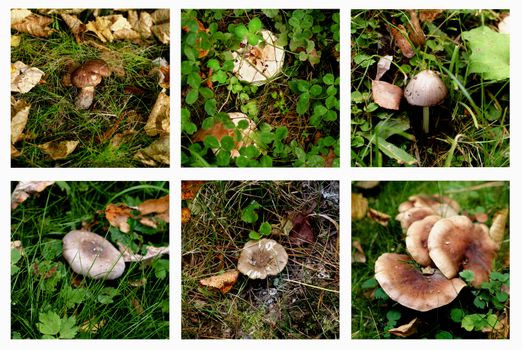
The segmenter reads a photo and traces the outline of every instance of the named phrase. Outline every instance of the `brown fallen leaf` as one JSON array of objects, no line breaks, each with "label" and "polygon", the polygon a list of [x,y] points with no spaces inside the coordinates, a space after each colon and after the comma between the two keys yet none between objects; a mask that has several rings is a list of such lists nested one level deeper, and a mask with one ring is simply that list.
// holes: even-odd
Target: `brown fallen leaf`
[{"label": "brown fallen leaf", "polygon": [[165,23],[170,21],[170,11],[167,7],[163,9],[158,9],[151,13],[151,17],[154,23],[157,24]]},{"label": "brown fallen leaf", "polygon": [[20,20],[19,18],[14,19],[18,22],[11,22],[11,29],[14,29],[20,32],[26,33],[38,37],[48,37],[54,30],[48,27],[53,22],[52,18],[47,17],[35,14],[31,14],[24,17]]},{"label": "brown fallen leaf", "polygon": [[119,250],[122,254],[122,257],[125,262],[140,262],[150,260],[154,258],[159,257],[166,254],[169,254],[169,246],[162,247],[148,246],[143,247],[147,250],[145,255],[137,254],[133,253],[131,249],[122,243],[118,241],[117,243]]},{"label": "brown fallen leaf", "polygon": [[492,239],[499,247],[502,245],[504,238],[506,227],[508,215],[508,209],[506,208],[497,212],[494,216],[490,229],[489,234]]},{"label": "brown fallen leaf", "polygon": [[374,221],[383,226],[387,226],[389,222],[390,218],[390,216],[389,215],[378,211],[372,208],[368,208],[368,212],[367,214],[369,218],[373,221]]},{"label": "brown fallen leaf", "polygon": [[111,203],[109,203],[105,209],[105,215],[110,224],[126,234],[130,231],[130,226],[127,220],[132,217],[132,209],[124,204],[120,204],[116,205]]},{"label": "brown fallen leaf", "polygon": [[70,155],[76,148],[80,141],[74,141],[70,140],[68,141],[51,141],[41,145],[38,145],[38,148],[43,152],[49,156],[54,160],[58,160],[63,159]]},{"label": "brown fallen leaf", "polygon": [[239,275],[239,271],[235,270],[229,270],[221,274],[202,279],[199,281],[200,285],[220,290],[221,293],[226,294],[232,289],[235,284],[237,280]]},{"label": "brown fallen leaf", "polygon": [[169,195],[166,195],[157,199],[151,199],[143,201],[142,203],[138,205],[138,209],[141,215],[148,215],[153,213],[156,214],[167,214],[167,223],[168,221],[169,199]]},{"label": "brown fallen leaf", "polygon": [[183,200],[194,199],[196,195],[200,189],[206,182],[207,181],[182,181],[181,186],[181,199]]},{"label": "brown fallen leaf", "polygon": [[12,95],[11,100],[11,144],[13,145],[21,139],[27,122],[31,105],[23,100],[16,100]]},{"label": "brown fallen leaf", "polygon": [[403,91],[400,87],[386,82],[373,80],[372,83],[372,92],[373,98],[375,103],[381,107],[388,109],[395,110],[399,110],[401,101],[403,96]]},{"label": "brown fallen leaf", "polygon": [[15,188],[12,194],[11,199],[11,209],[15,209],[18,205],[25,201],[30,195],[42,192],[46,188],[54,183],[54,181],[20,181]]},{"label": "brown fallen leaf", "polygon": [[351,199],[352,213],[352,220],[359,220],[365,217],[368,209],[368,202],[366,198],[361,194],[356,193],[352,193]]},{"label": "brown fallen leaf", "polygon": [[352,254],[352,264],[353,262],[360,263],[365,263],[366,261],[366,257],[363,249],[359,240],[353,240],[352,242],[352,246],[355,250]]},{"label": "brown fallen leaf", "polygon": [[315,239],[315,235],[313,231],[310,223],[308,219],[308,215],[313,209],[307,211],[303,213],[293,213],[291,216],[293,227],[289,235],[291,243],[298,246],[308,243],[312,243]]},{"label": "brown fallen leaf", "polygon": [[170,97],[166,94],[164,92],[160,92],[150,114],[147,122],[144,128],[145,132],[148,136],[164,135],[170,133]]},{"label": "brown fallen leaf", "polygon": [[11,9],[10,14],[11,25],[15,24],[20,23],[27,17],[33,14],[31,10],[25,9]]},{"label": "brown fallen leaf", "polygon": [[141,287],[145,286],[147,282],[147,278],[145,277],[142,278],[137,280],[129,280],[129,285],[133,287]]},{"label": "brown fallen leaf", "polygon": [[97,333],[100,329],[104,327],[107,322],[107,321],[103,319],[97,322],[95,318],[91,318],[90,320],[87,320],[82,323],[79,327],[79,331],[83,333],[88,333],[93,334]]},{"label": "brown fallen leaf", "polygon": [[401,51],[404,56],[408,58],[414,57],[415,53],[408,39],[408,35],[405,28],[401,23],[397,26],[390,26],[390,31],[394,41]]},{"label": "brown fallen leaf", "polygon": [[[162,23],[164,24],[155,25],[151,27],[152,32],[160,42],[164,44],[168,44],[170,39],[170,24],[168,23]],[[208,54],[208,49],[207,52]]]},{"label": "brown fallen leaf", "polygon": [[409,37],[411,41],[414,45],[418,47],[422,47],[425,43],[426,37],[421,27],[418,15],[416,10],[409,10],[410,20],[408,24],[409,30]]},{"label": "brown fallen leaf", "polygon": [[131,304],[138,315],[142,315],[145,312],[141,304],[137,298],[132,298],[131,300]]},{"label": "brown fallen leaf", "polygon": [[85,24],[80,20],[78,19],[76,15],[66,14],[68,13],[62,13],[61,16],[71,31],[77,43],[82,43],[83,41],[83,35],[87,29]]},{"label": "brown fallen leaf", "polygon": [[392,329],[388,330],[388,332],[394,335],[405,338],[410,336],[416,333],[417,331],[417,324],[418,326],[417,318],[414,318],[413,320],[408,323]]},{"label": "brown fallen leaf", "polygon": [[11,64],[11,91],[14,92],[26,93],[39,83],[42,77],[45,73],[39,69],[34,67],[30,67],[20,61]]},{"label": "brown fallen leaf", "polygon": [[152,60],[153,67],[149,74],[151,76],[156,76],[158,80],[158,84],[164,89],[170,89],[170,68],[169,64],[167,60],[161,57]]},{"label": "brown fallen leaf", "polygon": [[444,10],[438,9],[431,9],[429,10],[420,10],[419,17],[420,21],[425,22],[432,22],[444,12]]},{"label": "brown fallen leaf", "polygon": [[287,216],[284,216],[279,218],[279,222],[271,225],[271,233],[272,235],[281,236],[289,236],[289,235],[293,228],[293,223],[291,217]]},{"label": "brown fallen leaf", "polygon": [[189,222],[191,218],[191,213],[189,208],[185,207],[184,207],[182,208],[181,209],[181,224],[185,224]]},{"label": "brown fallen leaf", "polygon": [[40,265],[36,262],[32,264],[32,267],[35,274],[36,275],[43,278],[44,279],[48,279],[52,277],[56,274],[57,271],[59,266],[58,264],[54,264],[49,270],[45,272],[40,270]]},{"label": "brown fallen leaf", "polygon": [[147,147],[137,152],[134,157],[139,160],[146,165],[151,166],[157,166],[161,164],[170,165],[170,135],[167,134],[162,136]]}]

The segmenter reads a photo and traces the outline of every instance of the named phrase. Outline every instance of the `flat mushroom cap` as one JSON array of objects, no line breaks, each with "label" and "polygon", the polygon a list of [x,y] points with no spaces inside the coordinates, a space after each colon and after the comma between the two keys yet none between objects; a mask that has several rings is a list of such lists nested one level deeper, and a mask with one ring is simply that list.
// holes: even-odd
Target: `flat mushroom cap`
[{"label": "flat mushroom cap", "polygon": [[451,278],[457,275],[460,270],[470,270],[474,272],[473,287],[479,287],[484,282],[488,281],[493,262],[499,247],[489,236],[487,227],[481,224],[473,224],[471,220],[465,216],[456,216],[439,220],[433,227],[428,239],[428,243],[429,255],[434,263],[446,277]]},{"label": "flat mushroom cap", "polygon": [[74,272],[95,279],[99,279],[104,278],[110,280],[118,278],[123,274],[125,267],[125,263],[120,252],[108,241],[100,235],[84,230],[74,230],[65,235],[63,239],[63,255],[71,267]]},{"label": "flat mushroom cap", "polygon": [[466,285],[464,281],[459,278],[447,279],[439,270],[435,269],[433,274],[425,275],[415,267],[412,259],[406,255],[391,253],[385,253],[378,258],[375,264],[375,277],[384,291],[386,292],[391,299],[409,308],[419,311],[428,311],[448,304],[456,298],[462,288]]},{"label": "flat mushroom cap", "polygon": [[271,239],[262,239],[258,241],[253,240],[246,243],[240,255],[238,262],[238,270],[252,279],[263,279],[267,277],[267,275],[276,275],[282,271],[286,265],[288,260],[288,256],[283,246]]},{"label": "flat mushroom cap", "polygon": [[260,44],[253,46],[247,43],[245,47],[240,49],[232,54],[234,59],[234,67],[233,71],[239,79],[250,83],[254,85],[262,85],[281,72],[284,62],[284,49],[276,44],[277,38],[270,30],[261,30],[260,33],[262,35],[264,42]]},{"label": "flat mushroom cap", "polygon": [[404,94],[409,104],[416,106],[421,106],[425,107],[437,105],[443,101],[447,94],[447,89],[444,83],[436,72],[429,70],[424,70],[413,77],[406,87]]},{"label": "flat mushroom cap", "polygon": [[430,232],[433,226],[441,217],[437,215],[429,215],[421,220],[413,222],[408,229],[405,241],[407,250],[416,262],[423,266],[428,266],[432,264],[427,245]]}]

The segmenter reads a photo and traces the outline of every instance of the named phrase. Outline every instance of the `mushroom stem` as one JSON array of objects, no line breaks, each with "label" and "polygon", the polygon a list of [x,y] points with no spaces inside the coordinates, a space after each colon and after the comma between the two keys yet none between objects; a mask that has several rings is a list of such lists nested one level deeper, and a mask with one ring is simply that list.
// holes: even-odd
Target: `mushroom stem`
[{"label": "mushroom stem", "polygon": [[424,106],[423,109],[423,130],[426,134],[429,133],[429,108],[428,106]]}]

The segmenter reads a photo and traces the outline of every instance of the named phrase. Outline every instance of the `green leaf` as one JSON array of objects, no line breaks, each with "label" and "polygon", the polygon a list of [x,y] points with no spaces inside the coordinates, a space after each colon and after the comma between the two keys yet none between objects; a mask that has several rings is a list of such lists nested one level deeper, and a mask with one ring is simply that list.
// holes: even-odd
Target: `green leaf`
[{"label": "green leaf", "polygon": [[252,240],[259,240],[261,237],[262,236],[258,233],[254,231],[250,231],[249,234],[249,238]]},{"label": "green leaf", "polygon": [[256,146],[252,145],[250,145],[244,148],[244,153],[243,155],[250,159],[252,159],[257,157],[261,154],[260,153]]},{"label": "green leaf", "polygon": [[271,226],[268,222],[264,222],[260,224],[259,231],[262,235],[267,236],[271,233]]},{"label": "green leaf", "polygon": [[109,304],[113,302],[113,298],[120,294],[118,290],[112,287],[104,287],[100,292],[98,295],[97,299],[99,303],[105,304]]},{"label": "green leaf", "polygon": [[250,33],[256,33],[263,28],[263,24],[259,18],[257,17],[255,17],[250,20],[248,24],[248,29]]},{"label": "green leaf", "polygon": [[65,317],[61,320],[60,333],[59,338],[62,339],[73,339],[76,335],[78,331],[78,327],[75,326],[76,322],[75,316],[68,317],[70,318]]},{"label": "green leaf", "polygon": [[259,160],[261,168],[262,167],[272,167],[273,165],[273,161],[271,157],[267,155],[263,155]]},{"label": "green leaf", "polygon": [[215,71],[216,71],[220,69],[220,64],[218,60],[214,59],[210,59],[207,63],[207,67]]},{"label": "green leaf", "polygon": [[242,221],[246,222],[247,223],[255,223],[258,219],[258,215],[256,211],[258,209],[262,206],[256,201],[254,200],[242,211],[241,216]]},{"label": "green leaf", "polygon": [[73,288],[69,286],[64,286],[60,291],[60,296],[64,301],[67,308],[71,308],[75,306],[77,304],[81,304],[84,300],[87,294],[86,290],[83,288],[77,288],[73,289]]},{"label": "green leaf", "polygon": [[322,105],[320,104],[318,104],[314,106],[314,113],[312,114],[316,115],[321,116],[325,115],[328,111],[328,109]]},{"label": "green leaf", "polygon": [[236,26],[234,30],[234,34],[241,40],[249,34],[249,32],[245,25],[241,24],[237,26]]},{"label": "green leaf", "polygon": [[466,281],[467,283],[471,283],[474,279],[474,275],[473,271],[468,270],[464,270],[459,273],[460,277]]},{"label": "green leaf", "polygon": [[211,98],[214,97],[214,92],[210,89],[206,87],[202,87],[200,88],[199,89],[199,93],[204,97],[202,98],[206,99],[206,100]]},{"label": "green leaf", "polygon": [[219,148],[220,143],[216,137],[212,135],[207,135],[204,140],[204,143],[206,147],[211,148]]},{"label": "green leaf", "polygon": [[61,320],[58,314],[52,311],[49,311],[45,313],[39,313],[39,323],[37,323],[37,327],[40,332],[45,335],[57,335],[60,331]]},{"label": "green leaf", "polygon": [[373,278],[371,278],[367,280],[362,283],[361,288],[366,289],[374,288],[378,286],[378,283],[376,279],[372,277]]},{"label": "green leaf", "polygon": [[181,66],[181,72],[183,75],[187,75],[192,72],[195,66],[194,66],[193,62],[187,61],[182,61]]},{"label": "green leaf", "polygon": [[42,244],[42,256],[47,260],[53,260],[53,259],[62,255],[62,241],[60,240],[49,240]]},{"label": "green leaf", "polygon": [[229,166],[230,162],[230,151],[222,150],[218,152],[218,153],[216,156],[216,165],[221,166]]},{"label": "green leaf", "polygon": [[229,152],[230,151],[234,148],[235,144],[233,138],[230,136],[226,135],[221,138],[221,146],[224,150]]},{"label": "green leaf", "polygon": [[281,140],[285,139],[288,135],[289,132],[287,127],[285,126],[280,126],[282,127],[277,127],[277,129],[275,131],[275,136],[277,140]]},{"label": "green leaf", "polygon": [[308,58],[308,54],[306,52],[303,51],[299,52],[299,53],[298,57],[300,61],[306,61]]},{"label": "green leaf", "polygon": [[277,9],[262,9],[263,14],[269,18],[273,18],[278,15],[279,10]]},{"label": "green leaf", "polygon": [[510,68],[510,35],[496,32],[487,26],[482,26],[462,33],[462,38],[467,41],[472,52],[469,58],[469,64],[470,72],[481,74],[485,80],[499,80],[509,78]]},{"label": "green leaf", "polygon": [[401,313],[399,311],[395,310],[391,310],[387,312],[386,316],[389,321],[398,321],[401,317]]},{"label": "green leaf", "polygon": [[210,99],[205,102],[204,107],[205,111],[208,115],[213,116],[217,113],[217,101],[214,99]]},{"label": "green leaf", "polygon": [[453,339],[453,335],[449,332],[447,331],[440,331],[436,333],[435,338],[436,339]]},{"label": "green leaf", "polygon": [[384,291],[382,288],[377,288],[374,295],[375,299],[386,300],[390,299],[389,298],[389,297]]},{"label": "green leaf", "polygon": [[453,321],[458,323],[461,322],[463,317],[464,317],[464,313],[462,309],[458,308],[453,308],[450,313],[450,316]]},{"label": "green leaf", "polygon": [[227,78],[227,74],[222,70],[218,70],[217,72],[212,75],[212,81],[216,81],[222,84],[226,82]]},{"label": "green leaf", "polygon": [[194,89],[198,89],[201,84],[201,79],[200,75],[196,72],[191,72],[193,73],[188,74],[187,79],[187,84],[193,88]]},{"label": "green leaf", "polygon": [[507,301],[507,300],[509,296],[507,293],[499,291],[500,292],[497,292],[495,296],[498,301],[502,303]]},{"label": "green leaf", "polygon": [[377,146],[378,146],[379,150],[389,157],[396,160],[400,164],[414,165],[418,161],[411,155],[402,149],[387,141],[383,138],[378,136],[373,135],[371,136],[366,133],[362,135],[369,140]]},{"label": "green leaf", "polygon": [[193,89],[189,90],[185,98],[185,102],[190,105],[191,105],[197,101],[199,95],[198,90],[199,89]]},{"label": "green leaf", "polygon": [[302,93],[300,96],[296,105],[296,111],[299,115],[303,115],[304,114],[308,111],[309,107],[310,94],[308,93]]},{"label": "green leaf", "polygon": [[333,74],[329,73],[323,76],[323,82],[328,85],[333,85],[335,81],[335,78]]},{"label": "green leaf", "polygon": [[12,248],[11,251],[11,264],[15,264],[21,259],[21,255],[18,249]]},{"label": "green leaf", "polygon": [[168,276],[169,268],[169,260],[163,259],[155,259],[152,264],[152,266],[154,270],[155,277],[161,280],[166,278]]},{"label": "green leaf", "polygon": [[321,86],[317,84],[315,84],[311,86],[309,91],[311,95],[315,97],[319,96],[322,92],[322,90],[323,90]]},{"label": "green leaf", "polygon": [[261,40],[261,36],[254,34],[250,34],[247,36],[248,42],[249,44],[254,46],[259,44],[259,43],[262,39]]}]

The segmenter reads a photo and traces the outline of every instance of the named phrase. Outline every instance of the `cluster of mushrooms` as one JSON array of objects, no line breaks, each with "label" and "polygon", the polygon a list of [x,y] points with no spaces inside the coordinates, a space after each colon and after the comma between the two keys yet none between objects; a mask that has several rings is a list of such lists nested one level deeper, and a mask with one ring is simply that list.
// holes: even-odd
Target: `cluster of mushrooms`
[{"label": "cluster of mushrooms", "polygon": [[460,207],[456,201],[444,196],[435,195],[431,196],[415,195],[399,206],[399,213],[396,218],[406,233],[406,248],[410,255],[391,253],[382,254],[375,262],[375,278],[391,299],[409,308],[419,311],[428,311],[448,304],[454,300],[466,284],[458,275],[460,271],[469,270],[473,272],[474,278],[470,285],[476,288],[488,280],[494,259],[500,247],[490,238],[488,227],[483,224],[473,223],[467,216],[459,215]]}]

